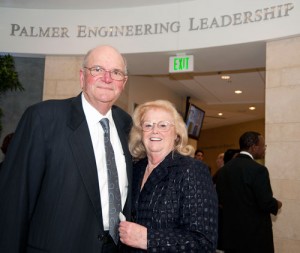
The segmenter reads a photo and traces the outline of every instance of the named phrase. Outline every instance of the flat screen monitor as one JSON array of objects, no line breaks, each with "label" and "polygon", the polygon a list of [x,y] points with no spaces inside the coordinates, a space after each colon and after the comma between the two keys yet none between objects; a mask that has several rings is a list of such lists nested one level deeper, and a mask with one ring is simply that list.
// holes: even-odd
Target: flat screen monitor
[{"label": "flat screen monitor", "polygon": [[199,139],[201,130],[203,123],[205,115],[205,111],[201,109],[193,104],[190,103],[187,112],[185,121],[187,126],[188,134],[189,137],[195,139]]}]

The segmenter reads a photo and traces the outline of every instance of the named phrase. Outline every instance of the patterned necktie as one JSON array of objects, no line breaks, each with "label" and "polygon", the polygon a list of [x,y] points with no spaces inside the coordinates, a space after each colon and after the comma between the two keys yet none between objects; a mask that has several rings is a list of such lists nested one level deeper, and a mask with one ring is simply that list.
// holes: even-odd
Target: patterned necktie
[{"label": "patterned necktie", "polygon": [[115,159],[114,153],[112,145],[110,141],[110,137],[109,122],[107,118],[103,118],[100,123],[103,128],[104,132],[104,140],[106,156],[107,173],[108,179],[108,183],[109,205],[109,233],[113,239],[116,245],[117,245],[119,238],[118,230],[119,220],[119,214],[122,210],[121,209],[121,198],[119,186],[118,175]]}]

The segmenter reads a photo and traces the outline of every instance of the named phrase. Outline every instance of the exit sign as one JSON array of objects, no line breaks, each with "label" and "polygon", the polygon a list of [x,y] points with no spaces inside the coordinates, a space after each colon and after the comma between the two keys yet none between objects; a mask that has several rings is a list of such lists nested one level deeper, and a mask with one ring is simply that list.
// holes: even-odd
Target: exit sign
[{"label": "exit sign", "polygon": [[170,57],[169,60],[169,72],[171,73],[190,72],[194,71],[194,56],[192,55],[179,55],[181,56]]}]

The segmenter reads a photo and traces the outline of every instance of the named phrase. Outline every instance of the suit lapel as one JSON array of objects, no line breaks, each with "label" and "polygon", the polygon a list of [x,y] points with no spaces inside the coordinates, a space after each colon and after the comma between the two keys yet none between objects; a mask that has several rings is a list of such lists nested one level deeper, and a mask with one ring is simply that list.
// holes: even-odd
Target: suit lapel
[{"label": "suit lapel", "polygon": [[99,184],[98,180],[96,163],[91,139],[88,127],[82,107],[81,99],[81,95],[80,95],[74,99],[71,108],[71,115],[69,123],[69,127],[74,131],[70,136],[69,141],[72,152],[84,184],[88,193],[90,199],[93,205],[97,217],[100,225],[103,230],[102,215],[100,199]]},{"label": "suit lapel", "polygon": [[173,157],[172,159],[173,152],[171,152],[152,172],[148,178],[142,190],[141,195],[143,191],[144,192],[148,192],[148,191],[152,192],[156,185],[167,176],[170,174],[170,170],[172,170],[172,163]]},{"label": "suit lapel", "polygon": [[168,167],[162,167],[164,166],[160,164],[157,168],[154,169],[148,178],[142,190],[141,195],[143,191],[144,192],[148,192],[148,191],[152,192],[156,185],[163,179],[167,176],[168,176]]}]

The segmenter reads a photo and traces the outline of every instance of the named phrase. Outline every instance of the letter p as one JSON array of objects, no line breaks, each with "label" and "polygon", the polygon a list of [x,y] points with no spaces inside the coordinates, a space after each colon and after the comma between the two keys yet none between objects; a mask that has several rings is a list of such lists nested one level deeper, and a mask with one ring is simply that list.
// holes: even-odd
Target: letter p
[{"label": "letter p", "polygon": [[20,30],[20,26],[17,24],[11,24],[12,29],[11,30],[11,34],[9,35],[14,36],[15,36],[15,32]]}]

